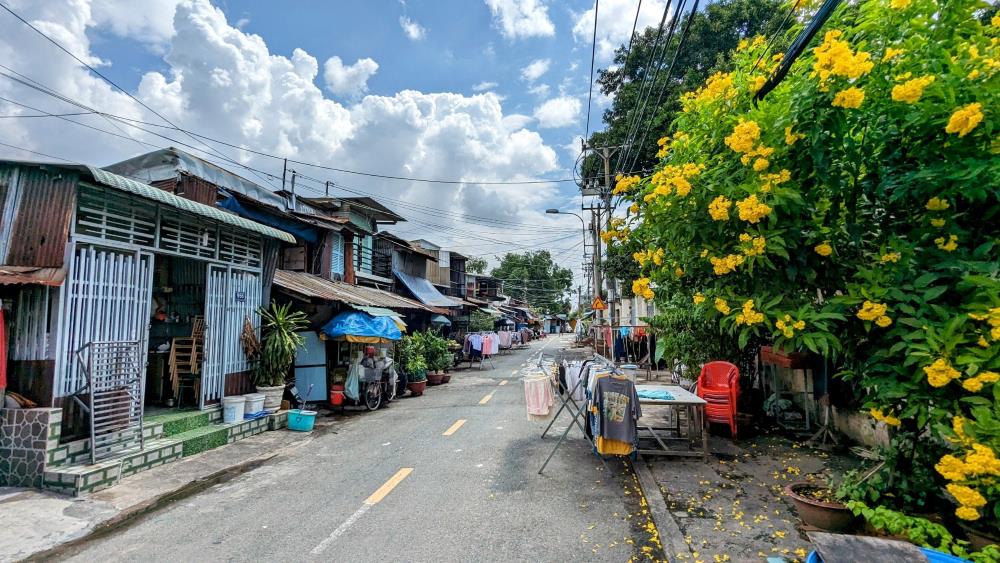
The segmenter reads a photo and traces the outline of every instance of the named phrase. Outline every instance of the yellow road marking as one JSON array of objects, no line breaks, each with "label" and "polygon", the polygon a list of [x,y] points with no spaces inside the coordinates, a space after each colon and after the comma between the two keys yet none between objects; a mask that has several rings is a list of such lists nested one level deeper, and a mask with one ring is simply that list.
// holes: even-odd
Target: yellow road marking
[{"label": "yellow road marking", "polygon": [[443,433],[443,436],[450,436],[455,433],[458,429],[462,427],[466,421],[465,419],[459,419],[450,427]]},{"label": "yellow road marking", "polygon": [[481,399],[479,403],[480,405],[484,405],[489,402],[492,397],[494,393],[495,392],[491,392],[485,396]]},{"label": "yellow road marking", "polygon": [[364,502],[364,504],[371,505],[376,504],[382,500],[401,482],[413,471],[413,468],[402,468],[370,496]]},{"label": "yellow road marking", "polygon": [[514,369],[516,370],[512,370],[511,375],[516,375],[518,372],[518,370]]},{"label": "yellow road marking", "polygon": [[507,384],[507,380],[501,380],[498,385],[501,386],[505,385]]}]

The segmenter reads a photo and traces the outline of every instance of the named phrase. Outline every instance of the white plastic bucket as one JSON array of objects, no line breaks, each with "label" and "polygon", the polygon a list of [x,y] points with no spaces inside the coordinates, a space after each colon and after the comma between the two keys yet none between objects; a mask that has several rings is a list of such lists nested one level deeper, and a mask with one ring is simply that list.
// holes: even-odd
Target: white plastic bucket
[{"label": "white plastic bucket", "polygon": [[245,407],[244,412],[250,414],[259,412],[264,410],[265,395],[261,393],[251,393],[243,395],[245,401]]},{"label": "white plastic bucket", "polygon": [[244,397],[242,395],[238,396],[222,397],[223,417],[223,422],[228,424],[242,421],[243,419],[245,401]]}]

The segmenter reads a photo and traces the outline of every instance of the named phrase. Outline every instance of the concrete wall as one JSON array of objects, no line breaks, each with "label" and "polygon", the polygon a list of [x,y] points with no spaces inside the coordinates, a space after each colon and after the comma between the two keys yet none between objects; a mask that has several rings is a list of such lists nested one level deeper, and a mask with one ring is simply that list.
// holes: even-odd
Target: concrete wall
[{"label": "concrete wall", "polygon": [[[877,422],[866,412],[850,409],[831,407],[830,412],[831,424],[835,430],[853,442],[869,447],[888,445],[888,429],[884,423]],[[822,424],[823,416],[822,406],[813,396],[812,372],[807,370],[779,369],[778,374],[780,378],[782,390],[799,392],[799,394],[783,397],[793,401],[799,409],[808,408],[810,421],[814,430]],[[802,394],[802,390],[808,390],[808,393]]]}]

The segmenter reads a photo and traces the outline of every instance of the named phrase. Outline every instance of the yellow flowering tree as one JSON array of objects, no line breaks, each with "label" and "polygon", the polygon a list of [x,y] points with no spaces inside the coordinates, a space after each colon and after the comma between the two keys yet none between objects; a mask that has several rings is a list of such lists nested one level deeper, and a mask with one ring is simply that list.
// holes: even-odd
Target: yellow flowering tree
[{"label": "yellow flowering tree", "polygon": [[[865,500],[925,511],[950,502],[953,517],[986,528],[1000,524],[1000,468],[993,464],[1000,448],[1000,258],[1000,32],[997,21],[980,21],[987,4],[977,0],[865,0],[842,5],[780,84],[756,105],[752,98],[782,60],[763,40],[747,41],[732,55],[735,71],[713,75],[701,89],[681,96],[684,110],[658,142],[661,162],[650,176],[628,181],[617,193],[631,205],[629,223],[618,226],[609,238],[629,240],[642,272],[634,288],[642,292],[655,284],[657,298],[680,295],[740,348],[765,340],[788,351],[810,351],[835,362],[875,418],[894,429],[884,469],[854,491]],[[963,421],[960,436],[951,421],[957,416]]]}]

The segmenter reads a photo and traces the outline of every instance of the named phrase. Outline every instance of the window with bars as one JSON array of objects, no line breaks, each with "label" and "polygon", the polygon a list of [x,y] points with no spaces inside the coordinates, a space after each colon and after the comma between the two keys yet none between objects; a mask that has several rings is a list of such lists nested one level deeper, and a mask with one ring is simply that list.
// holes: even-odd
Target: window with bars
[{"label": "window with bars", "polygon": [[161,215],[159,248],[168,251],[192,257],[211,258],[216,257],[217,243],[217,227],[210,223],[190,219],[179,214],[169,214],[165,212]]},{"label": "window with bars", "polygon": [[75,228],[76,233],[113,241],[143,246],[153,246],[156,232],[156,207],[132,198],[122,197],[105,188],[81,184],[79,192]]},{"label": "window with bars", "polygon": [[262,245],[260,237],[252,234],[228,229],[222,231],[219,238],[219,259],[225,262],[236,265],[245,265],[253,267],[260,267],[262,260]]}]

